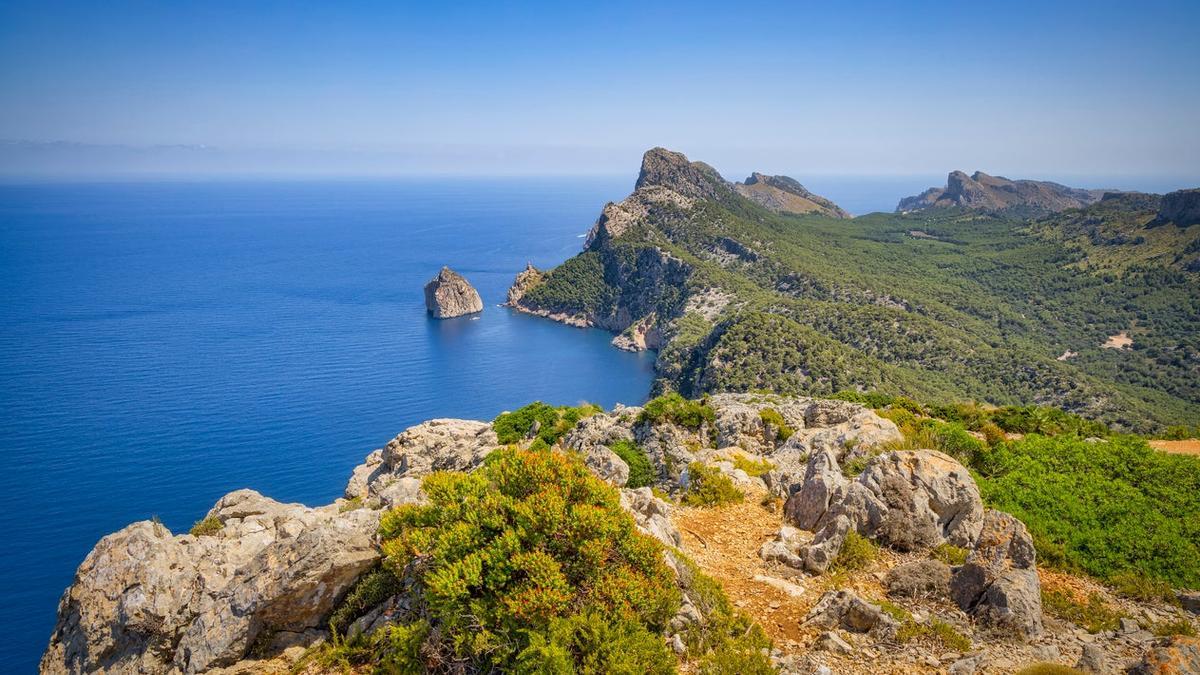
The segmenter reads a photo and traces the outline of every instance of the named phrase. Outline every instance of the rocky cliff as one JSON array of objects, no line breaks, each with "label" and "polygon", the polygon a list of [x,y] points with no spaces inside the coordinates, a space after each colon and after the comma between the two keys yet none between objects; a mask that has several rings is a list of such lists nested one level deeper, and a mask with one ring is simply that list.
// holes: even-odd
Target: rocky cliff
[{"label": "rocky cliff", "polygon": [[461,275],[447,267],[443,267],[436,276],[425,285],[424,292],[427,311],[433,316],[440,319],[456,317],[481,312],[483,308],[482,299],[474,287]]},{"label": "rocky cliff", "polygon": [[1015,180],[992,176],[978,171],[969,176],[961,171],[954,171],[949,174],[945,188],[931,188],[918,195],[901,199],[895,211],[901,213],[936,208],[951,208],[956,207],[989,211],[998,211],[1021,208],[1031,212],[1051,213],[1088,205],[1100,200],[1107,191],[1078,189],[1047,181]]}]

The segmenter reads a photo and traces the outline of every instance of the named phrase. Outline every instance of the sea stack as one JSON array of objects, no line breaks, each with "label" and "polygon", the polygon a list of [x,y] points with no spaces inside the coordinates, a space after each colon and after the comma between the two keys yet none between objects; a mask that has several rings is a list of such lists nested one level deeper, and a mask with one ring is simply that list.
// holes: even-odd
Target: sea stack
[{"label": "sea stack", "polygon": [[437,275],[425,285],[424,290],[426,306],[429,313],[438,319],[451,318],[481,312],[483,308],[482,300],[478,292],[463,276],[444,266]]}]

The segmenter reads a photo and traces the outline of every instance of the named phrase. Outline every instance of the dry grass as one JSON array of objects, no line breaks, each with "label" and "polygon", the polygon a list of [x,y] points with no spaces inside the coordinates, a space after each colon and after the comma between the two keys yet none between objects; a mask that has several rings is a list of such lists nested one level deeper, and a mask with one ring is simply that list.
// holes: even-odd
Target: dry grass
[{"label": "dry grass", "polygon": [[1190,439],[1186,440],[1152,440],[1148,441],[1149,445],[1158,450],[1170,453],[1200,456],[1200,439]]}]

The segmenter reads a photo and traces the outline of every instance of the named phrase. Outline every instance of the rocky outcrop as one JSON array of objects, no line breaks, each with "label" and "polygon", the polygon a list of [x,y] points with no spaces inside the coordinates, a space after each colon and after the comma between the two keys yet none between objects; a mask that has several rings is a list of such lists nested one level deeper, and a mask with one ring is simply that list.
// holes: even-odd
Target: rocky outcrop
[{"label": "rocky outcrop", "polygon": [[1175,636],[1163,640],[1160,644],[1153,646],[1129,672],[1134,675],[1179,675],[1200,673],[1200,638],[1183,636]]},{"label": "rocky outcrop", "polygon": [[1014,208],[1023,208],[1034,212],[1051,213],[1086,206],[1100,200],[1108,190],[1088,190],[1068,187],[1053,182],[1025,180],[1012,180],[1002,177],[995,177],[978,171],[969,176],[961,171],[954,171],[949,174],[945,188],[930,188],[919,195],[903,198],[898,205],[896,211],[902,213],[928,209],[957,207],[990,211],[998,211]]},{"label": "rocky outcrop", "polygon": [[1185,228],[1200,223],[1200,187],[1168,193],[1162,197],[1156,221],[1160,223],[1171,223],[1179,227]]},{"label": "rocky outcrop", "polygon": [[136,523],[102,539],[79,567],[59,606],[58,622],[40,667],[44,673],[115,672],[199,672],[240,661],[259,638],[285,639],[287,635],[321,631],[325,617],[358,576],[380,559],[373,541],[379,513],[363,510],[344,512],[336,505],[315,509],[296,504],[282,504],[246,489],[224,496],[207,515],[222,524],[218,532],[208,536],[173,535],[160,524],[147,521]]},{"label": "rocky outcrop", "polygon": [[811,192],[796,180],[786,176],[770,176],[755,172],[743,182],[734,184],[735,190],[741,195],[775,212],[799,214],[815,213],[836,218],[848,218],[853,217],[830,200]]},{"label": "rocky outcrop", "polygon": [[827,628],[841,628],[860,633],[871,633],[881,636],[893,634],[900,624],[878,606],[863,599],[852,590],[826,591],[805,617],[804,623]]},{"label": "rocky outcrop", "polygon": [[355,469],[345,491],[346,499],[378,500],[388,506],[418,498],[419,478],[434,471],[469,471],[479,466],[487,455],[498,446],[498,440],[490,423],[456,419],[434,419],[411,427],[395,437],[383,448],[374,451]]},{"label": "rocky outcrop", "polygon": [[1028,639],[1042,633],[1042,610],[1039,578],[1036,569],[1036,555],[1031,537],[1023,523],[1009,514],[988,509],[974,547],[963,566],[957,570],[951,582],[951,595],[960,608],[972,614],[981,625],[1006,635],[1014,634]]},{"label": "rocky outcrop", "polygon": [[526,269],[516,275],[513,283],[507,291],[506,301],[506,305],[512,307],[516,307],[521,299],[530,289],[534,287],[542,281],[544,274],[532,265],[532,263],[527,263]]},{"label": "rocky outcrop", "polygon": [[951,568],[946,564],[938,560],[926,559],[903,564],[889,570],[884,582],[889,594],[894,596],[920,598],[940,598],[949,596],[951,576]]},{"label": "rocky outcrop", "polygon": [[442,267],[438,274],[424,286],[424,292],[427,311],[433,316],[440,319],[456,317],[481,312],[483,308],[482,300],[478,292],[464,277],[447,267]]},{"label": "rocky outcrop", "polygon": [[912,550],[947,543],[965,547],[974,544],[982,525],[983,508],[978,489],[966,468],[945,454],[930,450],[895,451],[875,457],[857,478],[850,480],[843,475],[834,450],[823,450],[810,459],[804,481],[785,503],[785,514],[800,528],[816,532],[812,542],[797,552],[807,571],[818,573],[825,571],[836,557],[848,533],[852,530],[900,550]]},{"label": "rocky outcrop", "polygon": [[638,179],[635,188],[641,188],[653,186],[663,187],[690,199],[720,200],[730,195],[732,191],[729,185],[714,168],[702,162],[689,161],[685,155],[658,146],[644,153]]}]

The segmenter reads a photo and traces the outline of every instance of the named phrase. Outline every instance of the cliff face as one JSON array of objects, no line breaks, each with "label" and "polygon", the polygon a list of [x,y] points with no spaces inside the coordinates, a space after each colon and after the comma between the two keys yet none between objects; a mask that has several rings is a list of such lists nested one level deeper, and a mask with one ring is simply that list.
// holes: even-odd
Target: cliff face
[{"label": "cliff face", "polygon": [[1162,198],[1157,220],[1164,223],[1168,222],[1182,228],[1186,228],[1200,223],[1200,188],[1195,188],[1169,193]]},{"label": "cliff face", "polygon": [[950,208],[957,207],[990,211],[1021,208],[1034,212],[1051,213],[1086,206],[1100,200],[1107,191],[1077,189],[1046,181],[1016,180],[992,176],[978,171],[969,176],[961,171],[954,171],[949,174],[945,188],[931,188],[918,195],[901,199],[896,210],[901,213],[936,208]]},{"label": "cliff face", "polygon": [[474,287],[461,275],[444,266],[438,274],[425,285],[424,292],[427,311],[436,318],[451,318],[481,312],[483,308],[482,299]]}]

